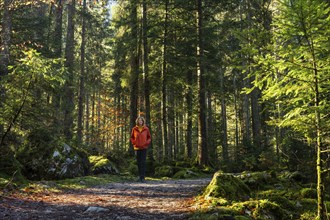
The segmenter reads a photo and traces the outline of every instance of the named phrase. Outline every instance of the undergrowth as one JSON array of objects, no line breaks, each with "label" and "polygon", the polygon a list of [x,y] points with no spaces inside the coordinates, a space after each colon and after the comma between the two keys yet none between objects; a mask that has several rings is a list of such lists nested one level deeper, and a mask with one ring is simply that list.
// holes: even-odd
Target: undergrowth
[{"label": "undergrowth", "polygon": [[[314,184],[308,183],[297,182],[282,176],[271,176],[266,173],[249,173],[247,179],[245,174],[227,174],[217,172],[214,176],[210,184],[202,194],[195,198],[196,211],[191,217],[192,220],[199,219],[207,220],[216,219],[238,219],[249,220],[253,219],[262,220],[266,219],[275,220],[314,220],[317,215],[317,195]],[[241,196],[232,194],[228,196],[228,190],[240,192],[239,189],[233,189],[242,180],[248,188],[251,189],[249,196],[245,196],[243,192],[239,193]],[[326,209],[330,211],[329,195],[325,195],[326,201]],[[237,182],[227,176],[228,175],[237,178]],[[226,192],[219,188],[227,189]],[[330,218],[330,212],[327,217]]]}]

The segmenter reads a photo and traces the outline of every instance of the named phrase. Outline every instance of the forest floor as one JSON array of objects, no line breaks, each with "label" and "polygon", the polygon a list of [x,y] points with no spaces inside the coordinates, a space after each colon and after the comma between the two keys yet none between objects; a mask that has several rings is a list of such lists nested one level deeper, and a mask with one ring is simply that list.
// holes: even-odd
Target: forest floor
[{"label": "forest floor", "polygon": [[199,178],[201,179],[169,180],[147,180],[145,184],[131,181],[119,182],[113,182],[97,186],[77,189],[62,189],[58,191],[44,189],[40,191],[31,191],[27,188],[23,190],[15,190],[11,192],[0,195],[0,219],[82,219],[86,220],[91,219],[116,219],[120,220],[141,219],[188,219],[190,215],[196,208],[194,204],[194,197],[201,193],[203,188],[209,184],[211,178]]}]

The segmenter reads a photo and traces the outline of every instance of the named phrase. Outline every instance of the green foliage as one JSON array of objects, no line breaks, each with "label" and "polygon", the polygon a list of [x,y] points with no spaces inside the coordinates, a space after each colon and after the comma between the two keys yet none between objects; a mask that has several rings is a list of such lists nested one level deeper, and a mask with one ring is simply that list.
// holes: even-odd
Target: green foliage
[{"label": "green foliage", "polygon": [[[266,100],[273,100],[280,108],[282,117],[273,118],[272,122],[277,125],[283,127],[290,127],[299,132],[311,141],[315,136],[315,113],[316,111],[322,115],[322,130],[327,130],[329,117],[324,117],[327,113],[330,107],[326,100],[328,88],[327,81],[329,70],[326,66],[329,61],[329,56],[330,50],[328,38],[329,34],[329,28],[322,28],[330,26],[329,8],[325,2],[320,0],[312,1],[299,0],[294,2],[286,0],[279,2],[278,12],[274,18],[273,25],[274,29],[273,44],[270,48],[275,55],[269,54],[263,57],[259,57],[259,62],[264,69],[263,73],[257,76],[254,84],[263,89],[263,98]],[[316,95],[320,98],[319,103],[315,104],[315,99]]]},{"label": "green foliage", "polygon": [[6,92],[6,97],[5,102],[0,112],[0,124],[2,124],[7,132],[4,140],[7,145],[12,146],[16,150],[28,136],[35,136],[35,140],[39,134],[39,132],[46,133],[52,133],[53,138],[58,133],[54,132],[59,128],[52,127],[52,123],[54,115],[57,114],[57,109],[51,108],[52,107],[49,103],[49,95],[53,95],[57,93],[61,84],[63,83],[63,77],[64,69],[60,68],[61,59],[51,59],[43,57],[42,55],[34,50],[23,51],[24,56],[19,60],[18,64],[14,66],[10,74],[4,77],[3,81]]},{"label": "green foliage", "polygon": [[54,182],[56,185],[58,189],[73,189],[86,188],[95,186],[109,183],[110,182],[119,182],[125,180],[132,180],[132,178],[128,176],[111,175],[107,174],[101,174],[99,175],[89,176],[72,178],[56,181]]},{"label": "green foliage", "polygon": [[138,167],[135,160],[131,160],[128,164],[128,168],[127,168],[129,173],[136,176],[137,174],[138,176]]},{"label": "green foliage", "polygon": [[307,198],[316,199],[317,197],[317,190],[314,188],[304,188],[302,189],[301,190],[301,194],[302,198]]},{"label": "green foliage", "polygon": [[45,192],[43,191],[59,192],[65,189],[66,190],[70,189],[71,190],[81,189],[101,185],[107,184],[110,182],[114,182],[131,181],[133,180],[131,176],[114,175],[104,174],[100,174],[98,175],[86,176],[82,177],[78,177],[67,179],[52,181],[31,181],[26,184],[22,185],[20,188],[25,191],[34,192]]},{"label": "green foliage", "polygon": [[313,165],[313,163],[306,167],[306,164],[312,163],[310,158],[315,158],[315,155],[312,148],[308,146],[308,144],[301,139],[294,137],[288,135],[283,141],[282,144],[282,155],[283,153],[282,161],[287,167],[289,171],[293,171],[298,170],[303,172],[306,174],[313,173],[315,169]]},{"label": "green foliage", "polygon": [[17,176],[21,175],[21,172],[23,167],[21,163],[15,158],[14,153],[10,148],[1,148],[0,151],[1,156],[0,159],[0,173],[10,176],[14,176],[17,175]]},{"label": "green foliage", "polygon": [[0,173],[0,189],[4,188],[8,183],[9,181],[9,176],[8,176],[5,174]]},{"label": "green foliage", "polygon": [[108,159],[103,157],[104,156],[89,156],[89,160],[91,164],[95,167],[98,167],[106,165],[109,161]]}]

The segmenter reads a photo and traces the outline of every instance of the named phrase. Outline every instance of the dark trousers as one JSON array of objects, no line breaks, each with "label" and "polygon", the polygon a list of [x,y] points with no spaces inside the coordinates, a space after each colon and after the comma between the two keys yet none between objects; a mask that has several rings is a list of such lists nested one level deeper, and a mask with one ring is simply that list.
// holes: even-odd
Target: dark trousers
[{"label": "dark trousers", "polygon": [[147,150],[145,149],[141,150],[137,150],[136,153],[136,154],[138,169],[140,180],[144,180],[145,176],[146,168],[146,162]]}]

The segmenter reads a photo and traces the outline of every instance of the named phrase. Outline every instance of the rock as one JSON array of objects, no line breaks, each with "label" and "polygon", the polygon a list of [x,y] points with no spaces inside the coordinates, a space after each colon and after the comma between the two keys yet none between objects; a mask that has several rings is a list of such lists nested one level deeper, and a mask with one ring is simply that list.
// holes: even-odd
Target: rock
[{"label": "rock", "polygon": [[71,178],[85,175],[89,166],[89,163],[87,159],[87,155],[64,143],[64,144],[57,147],[53,150],[52,157],[48,161],[44,161],[45,165],[48,169],[45,171],[49,177],[58,179]]},{"label": "rock", "polygon": [[222,198],[232,200],[242,199],[245,200],[249,198],[250,196],[250,188],[239,178],[234,176],[234,175],[226,173],[221,173],[223,172],[219,171],[214,174],[214,175],[212,180],[205,190],[204,194],[203,194],[205,198]]},{"label": "rock", "polygon": [[93,213],[106,212],[110,210],[105,208],[99,207],[94,207],[92,206],[88,208],[84,213]]},{"label": "rock", "polygon": [[93,174],[118,174],[120,173],[116,166],[108,159],[102,156],[91,156],[88,158],[90,163],[92,166],[91,170]]}]

